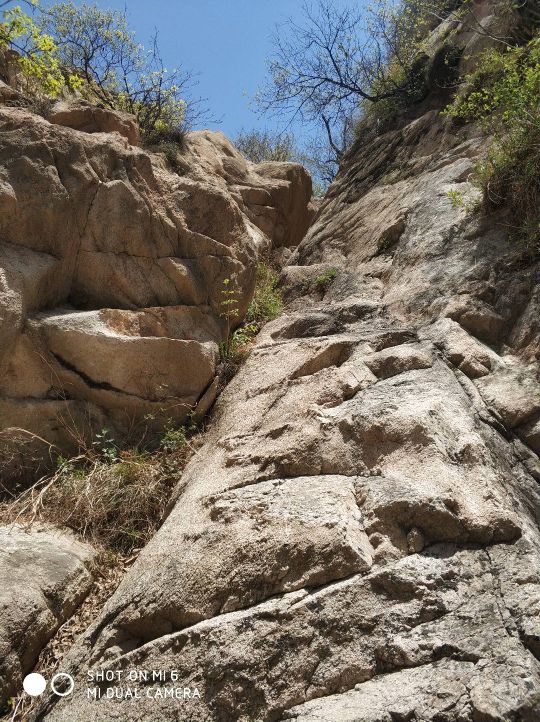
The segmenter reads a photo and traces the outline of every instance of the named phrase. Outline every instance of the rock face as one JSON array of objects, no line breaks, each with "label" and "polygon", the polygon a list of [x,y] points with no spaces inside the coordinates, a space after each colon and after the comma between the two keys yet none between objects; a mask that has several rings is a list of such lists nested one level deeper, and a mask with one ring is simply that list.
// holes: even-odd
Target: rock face
[{"label": "rock face", "polygon": [[116,132],[127,139],[130,144],[135,146],[140,144],[139,128],[134,117],[129,114],[98,107],[87,101],[81,99],[72,101],[59,101],[53,107],[48,119],[52,123],[68,127],[88,133],[105,132]]},{"label": "rock face", "polygon": [[[245,365],[220,397],[206,444],[189,464],[175,492],[169,516],[96,621],[64,662],[79,681],[72,699],[45,701],[32,719],[57,722],[90,722],[95,719],[172,722],[176,720],[263,722],[290,719],[314,722],[531,722],[540,719],[540,389],[539,262],[510,241],[500,217],[485,218],[452,205],[448,190],[472,199],[477,192],[467,179],[485,148],[485,140],[470,129],[457,129],[428,102],[413,119],[367,143],[357,143],[322,205],[315,222],[282,273],[288,301],[284,315],[265,327]],[[179,685],[139,681],[141,699],[135,705],[107,697],[108,683],[97,684],[96,699],[88,699],[84,681],[88,670],[176,670]],[[261,192],[239,190],[262,228],[268,215],[253,209],[266,206]],[[170,686],[199,690],[197,698],[156,697],[152,689]]]},{"label": "rock face", "polygon": [[95,554],[91,547],[76,540],[72,536],[50,528],[35,528],[28,530],[15,525],[0,528],[0,705],[10,696],[20,693],[23,678],[32,668],[41,650],[60,625],[68,619],[86,595],[92,583],[92,577],[88,568]]},{"label": "rock face", "polygon": [[[307,227],[312,182],[302,167],[292,164],[268,164],[261,170],[246,161],[220,133],[201,132],[190,134],[180,161],[182,176],[167,169],[163,158],[132,146],[136,141],[130,119],[80,102],[56,105],[50,121],[17,108],[0,108],[0,428],[21,427],[62,448],[70,444],[74,429],[110,427],[119,432],[149,426],[159,428],[169,419],[178,423],[201,404],[207,409],[218,357],[218,344],[225,334],[223,281],[228,278],[242,318],[253,291],[257,257],[277,238],[282,243],[298,242]],[[265,209],[264,223],[258,221],[257,207]]]},{"label": "rock face", "polygon": [[[28,718],[44,722],[231,722],[536,722],[540,717],[540,384],[540,263],[509,240],[503,216],[484,217],[453,206],[447,191],[459,191],[468,202],[477,192],[468,179],[487,143],[473,128],[457,128],[439,112],[441,96],[429,96],[401,125],[355,146],[282,276],[287,302],[284,315],[265,327],[243,367],[220,397],[205,441],[178,482],[165,523],[141,554],[99,616],[62,662],[76,682],[71,697],[44,697]],[[222,281],[234,276],[242,309],[247,305],[258,248],[296,243],[306,223],[308,183],[298,167],[248,166],[221,135],[193,134],[188,143],[185,175],[174,177],[142,151],[108,135],[80,133],[6,111],[3,116],[8,156],[0,231],[11,233],[3,282],[4,414],[11,419],[44,418],[55,405],[104,415],[121,425],[122,414],[159,413],[170,401],[190,409],[207,400],[222,323],[220,312]],[[34,140],[32,159],[12,155],[23,133]],[[130,684],[132,672],[165,672],[165,680],[142,676]],[[115,678],[88,686],[88,671]]]},{"label": "rock face", "polygon": [[[46,701],[33,719],[58,722],[90,722],[95,719],[172,722],[177,719],[256,722],[292,719],[313,722],[428,722],[531,722],[540,718],[540,469],[538,449],[540,410],[538,301],[540,292],[540,267],[509,240],[501,223],[453,207],[446,191],[459,190],[467,198],[476,192],[467,180],[485,142],[470,131],[458,131],[433,109],[352,153],[283,275],[289,301],[284,315],[266,326],[248,360],[220,398],[206,444],[186,468],[166,521],[96,621],[64,663],[80,681],[72,699]],[[182,688],[198,688],[200,698],[155,698],[156,682],[139,682],[142,698],[136,705],[107,698],[105,681],[99,699],[88,700],[84,681],[87,670],[175,669]],[[332,268],[328,283],[316,281]]]}]

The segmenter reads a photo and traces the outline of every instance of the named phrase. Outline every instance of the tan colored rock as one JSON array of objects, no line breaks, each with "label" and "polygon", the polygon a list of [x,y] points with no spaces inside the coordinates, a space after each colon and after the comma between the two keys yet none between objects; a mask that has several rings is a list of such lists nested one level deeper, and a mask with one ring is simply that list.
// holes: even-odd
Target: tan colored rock
[{"label": "tan colored rock", "polygon": [[488,347],[469,334],[457,322],[445,317],[422,332],[423,336],[431,338],[449,360],[471,379],[481,377],[490,373],[500,361],[497,355]]},{"label": "tan colored rock", "polygon": [[[218,353],[213,334],[207,331],[206,341],[197,341],[187,338],[186,330],[180,324],[177,329],[182,338],[155,334],[150,324],[145,329],[129,323],[144,316],[143,312],[111,311],[68,312],[57,314],[38,314],[30,324],[43,338],[47,349],[58,364],[58,374],[66,370],[78,375],[89,388],[100,388],[121,394],[164,403],[178,404],[179,399],[196,399],[213,379]],[[216,333],[212,318],[206,319],[201,312],[200,320]],[[184,309],[189,324],[194,324],[188,310]],[[198,338],[205,337],[201,327]],[[65,388],[71,385],[66,381]]]},{"label": "tan colored rock", "polygon": [[25,529],[17,525],[0,527],[0,703],[22,691],[22,679],[32,668],[41,650],[61,624],[67,620],[87,594],[93,581],[89,566],[95,554],[91,547],[78,541],[72,536],[49,527]]},{"label": "tan colored rock", "polygon": [[113,110],[98,106],[82,99],[76,99],[59,101],[54,105],[48,118],[52,123],[64,126],[87,133],[94,133],[98,132],[111,133],[115,132],[126,138],[131,145],[136,146],[140,143],[139,129],[135,117],[127,113]]},{"label": "tan colored rock", "polygon": [[17,90],[1,80],[0,81],[0,103],[5,103],[11,101],[17,100],[20,98],[20,94]]},{"label": "tan colored rock", "polygon": [[366,365],[378,378],[383,379],[388,378],[409,371],[417,369],[425,369],[431,367],[432,363],[431,355],[428,348],[424,348],[415,344],[405,344],[402,345],[390,347],[364,357],[363,361]]},{"label": "tan colored rock", "polygon": [[304,236],[313,217],[314,210],[311,204],[312,188],[311,178],[305,169],[297,163],[273,162],[254,164],[247,161],[223,134],[206,131],[197,131],[188,135],[186,142],[189,152],[195,156],[200,170],[224,180],[232,193],[255,226],[264,232],[272,241],[273,246],[277,248],[284,246],[292,247],[297,245]]},{"label": "tan colored rock", "polygon": [[[222,134],[205,131],[188,135],[182,161],[186,168],[183,176],[170,172],[161,157],[132,146],[137,142],[133,120],[79,100],[57,102],[50,122],[19,108],[0,109],[0,366],[1,431],[22,424],[62,448],[69,448],[73,434],[66,433],[64,418],[71,404],[91,419],[115,428],[117,437],[139,423],[157,429],[168,419],[181,423],[192,410],[199,415],[215,401],[217,348],[225,332],[223,283],[227,278],[238,305],[237,324],[246,312],[253,292],[258,254],[270,249],[275,227],[265,235],[251,220],[238,187],[265,194],[278,222],[285,224],[307,219],[310,190],[310,178],[298,165],[286,164],[273,174],[259,174]],[[50,414],[56,408],[60,416],[55,421]]]},{"label": "tan colored rock", "polygon": [[[534,437],[538,416],[537,262],[523,257],[501,224],[453,207],[447,190],[476,193],[468,179],[485,145],[472,128],[456,129],[429,98],[416,118],[401,118],[402,126],[357,142],[282,277],[293,284],[284,313],[260,332],[249,357],[218,400],[208,434],[177,484],[165,523],[139,556],[104,610],[62,662],[77,680],[71,699],[45,698],[33,716],[41,722],[125,721],[127,704],[103,694],[92,700],[87,692],[87,670],[165,669],[177,672],[182,688],[197,689],[197,697],[149,699],[155,681],[140,681],[140,699],[129,711],[137,722],[232,720],[258,722],[287,719],[351,722],[423,721],[468,722],[540,719],[539,617],[540,603],[540,499],[534,451],[515,436]],[[206,174],[241,207],[269,208],[270,187],[245,180],[254,171],[221,136],[213,143],[205,132],[191,141],[199,175],[180,181],[184,194]],[[303,284],[328,268],[338,269],[325,294],[313,293]],[[204,203],[197,197],[186,225],[205,238]],[[129,319],[114,317],[115,333],[142,328],[135,307]],[[231,249],[238,225],[229,213],[219,243]],[[135,231],[120,242],[120,254],[147,247]],[[123,198],[142,223],[144,215],[124,187],[104,191]],[[268,234],[276,233],[278,212],[261,212]],[[216,194],[216,206],[228,207]]]},{"label": "tan colored rock", "polygon": [[[508,637],[494,609],[493,567],[483,547],[500,551],[500,564],[510,569],[516,554],[532,560],[535,554],[524,536],[529,522],[516,511],[523,484],[534,495],[535,483],[513,464],[504,439],[479,419],[466,391],[445,363],[433,360],[428,368],[411,368],[407,363],[392,377],[378,380],[363,364],[368,348],[399,357],[404,335],[378,318],[361,319],[350,315],[346,334],[284,338],[278,332],[291,321],[281,317],[266,328],[247,363],[220,398],[215,423],[204,446],[185,472],[172,512],[109,605],[107,621],[88,631],[94,665],[119,669],[175,665],[186,684],[198,686],[202,697],[188,703],[192,718],[203,721],[215,713],[250,720],[270,719],[290,708],[321,697],[343,709],[348,689],[380,676],[379,669],[398,670],[411,664],[434,665],[432,685],[445,685],[446,645],[483,661],[474,678],[477,690],[498,689],[520,667],[527,680],[503,701],[490,703],[495,711],[522,705],[534,710],[536,672],[528,652],[517,639]],[[121,720],[122,704],[104,699],[91,704],[78,694],[72,702],[55,703],[44,719],[64,722],[76,705],[81,721],[96,715]],[[67,660],[75,673],[85,663],[86,641]],[[173,721],[181,708],[175,702],[159,706],[160,719]],[[429,623],[430,643],[426,648],[414,630]],[[506,664],[500,680],[496,657],[504,644]],[[141,704],[139,717],[151,719],[156,707]],[[438,709],[431,690],[422,697],[427,709]],[[479,692],[473,703],[483,710],[487,692]],[[540,599],[540,579],[534,579],[531,597]],[[219,691],[209,694],[216,673],[222,681]],[[518,581],[510,575],[507,588],[518,589]],[[354,388],[342,382],[356,377]],[[530,625],[528,611],[522,624]]]},{"label": "tan colored rock", "polygon": [[[537,262],[523,258],[502,224],[453,207],[447,192],[456,189],[472,199],[477,192],[468,180],[486,144],[472,129],[457,129],[429,103],[395,129],[357,142],[318,211],[317,220],[291,256],[281,278],[289,287],[284,314],[262,330],[248,359],[217,401],[211,429],[175,490],[166,522],[142,553],[103,613],[64,660],[80,684],[72,700],[47,699],[38,720],[70,722],[75,710],[81,722],[124,719],[126,704],[107,698],[87,701],[83,669],[177,669],[183,685],[198,687],[200,697],[157,705],[145,699],[149,685],[142,682],[137,720],[171,722],[188,715],[194,722],[222,719],[255,722],[287,719],[353,722],[408,720],[467,722],[540,719],[539,625],[540,593],[540,498],[534,448],[538,418]],[[259,223],[274,234],[278,215],[269,187],[238,182],[246,167],[232,149],[220,162],[203,135],[195,142],[207,172],[220,172],[245,206],[259,207]],[[329,267],[338,271],[323,295],[310,290],[310,283]]]},{"label": "tan colored rock", "polygon": [[[243,197],[254,218],[260,221],[255,223],[263,228],[269,225],[269,235],[272,239],[275,246],[295,247],[304,238],[313,216],[313,211],[309,204],[312,196],[312,186],[310,176],[300,164],[286,163],[266,162],[255,165],[253,169],[255,174],[270,182],[268,189],[269,200],[251,196]],[[265,222],[266,215],[271,209],[275,209],[273,214]]]},{"label": "tan colored rock", "polygon": [[496,373],[477,380],[476,384],[487,405],[493,407],[507,426],[511,428],[521,425],[532,416],[540,411],[540,383],[537,377],[537,370],[533,368],[524,368],[517,364],[512,364],[498,369]]}]

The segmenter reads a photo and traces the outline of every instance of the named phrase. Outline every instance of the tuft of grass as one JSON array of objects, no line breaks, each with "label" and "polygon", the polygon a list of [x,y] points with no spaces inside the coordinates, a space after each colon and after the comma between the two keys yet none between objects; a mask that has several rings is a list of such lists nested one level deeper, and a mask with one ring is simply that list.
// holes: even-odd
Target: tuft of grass
[{"label": "tuft of grass", "polygon": [[465,205],[464,197],[462,192],[454,190],[449,190],[446,194],[450,201],[453,208],[456,209],[464,207]]},{"label": "tuft of grass", "polygon": [[185,141],[186,135],[185,131],[179,128],[166,128],[157,130],[157,129],[143,133],[143,142],[146,147],[156,146],[165,143],[173,143],[179,150],[183,150],[185,147]]},{"label": "tuft of grass", "polygon": [[185,172],[185,167],[179,158],[185,149],[185,133],[182,129],[172,129],[154,130],[143,134],[142,141],[144,147],[152,151],[163,153],[168,164],[172,170],[180,175]]},{"label": "tuft of grass", "polygon": [[128,554],[146,543],[161,523],[173,488],[194,449],[188,430],[183,426],[176,428],[169,424],[156,451],[119,450],[107,430],[103,430],[84,452],[73,458],[56,457],[57,468],[19,495],[0,504],[0,523],[22,523],[47,522],[71,529],[104,553]]},{"label": "tuft of grass", "polygon": [[9,523],[15,521],[31,523],[41,521],[68,527],[99,548],[106,548],[125,553],[143,545],[150,537],[161,519],[171,490],[160,473],[159,466],[147,459],[127,455],[123,460],[111,464],[99,460],[89,463],[84,459],[63,460],[54,474],[41,480],[13,501],[0,505],[0,521]]},{"label": "tuft of grass", "polygon": [[338,269],[334,268],[330,268],[322,274],[321,274],[314,279],[313,284],[318,291],[325,293],[332,284],[338,274]]},{"label": "tuft of grass", "polygon": [[468,213],[478,211],[482,204],[482,198],[475,198],[471,203],[467,203],[462,192],[455,190],[449,190],[446,194],[450,201],[453,208],[457,210],[463,208]]},{"label": "tuft of grass", "polygon": [[283,309],[283,302],[281,292],[278,286],[278,277],[270,267],[261,261],[257,267],[256,284],[254,294],[247,313],[247,321],[261,324],[274,319],[279,316]]}]

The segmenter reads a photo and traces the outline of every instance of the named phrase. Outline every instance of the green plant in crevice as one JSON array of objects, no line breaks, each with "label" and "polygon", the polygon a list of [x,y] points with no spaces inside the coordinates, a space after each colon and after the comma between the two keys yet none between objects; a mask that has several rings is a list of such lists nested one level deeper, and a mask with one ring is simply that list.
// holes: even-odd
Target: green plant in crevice
[{"label": "green plant in crevice", "polygon": [[452,207],[456,209],[464,207],[465,205],[464,197],[462,192],[454,190],[449,190],[446,194],[450,201],[452,205]]},{"label": "green plant in crevice", "polygon": [[314,287],[320,292],[325,293],[334,281],[338,274],[338,269],[334,268],[331,268],[326,271],[315,278],[313,282]]},{"label": "green plant in crevice", "polygon": [[100,432],[96,434],[92,445],[100,457],[105,461],[109,463],[113,463],[117,461],[119,457],[119,449],[115,442],[114,438],[112,438],[110,430],[104,427]]},{"label": "green plant in crevice", "polygon": [[283,306],[281,292],[278,286],[278,276],[268,265],[263,262],[259,262],[257,268],[256,283],[253,297],[248,309],[247,316],[247,320],[258,324],[275,319],[282,312]]},{"label": "green plant in crevice", "polygon": [[239,307],[238,294],[235,288],[231,288],[231,278],[228,277],[223,280],[223,286],[221,291],[222,299],[220,303],[221,310],[220,315],[226,322],[226,333],[225,340],[220,343],[220,353],[222,357],[226,359],[230,357],[232,340],[231,330],[234,319],[238,318],[239,314]]},{"label": "green plant in crevice", "polygon": [[161,439],[160,446],[165,452],[171,453],[185,449],[189,443],[185,426],[182,425],[176,428],[169,424],[166,429]]},{"label": "green plant in crevice", "polygon": [[464,195],[461,191],[453,190],[449,190],[446,194],[450,201],[453,208],[456,209],[464,209],[468,213],[478,211],[482,204],[482,201],[480,197],[473,199],[472,202],[467,202]]},{"label": "green plant in crevice", "polygon": [[233,319],[239,316],[237,292],[230,288],[230,279],[225,279],[222,294],[224,299],[221,303],[222,311],[220,315],[227,320],[227,337],[220,345],[220,355],[223,360],[238,366],[245,356],[250,345],[264,324],[275,318],[282,312],[283,306],[281,292],[278,286],[278,276],[265,262],[259,262],[257,268],[255,287],[252,299],[247,311],[245,321],[235,330],[231,331]]}]

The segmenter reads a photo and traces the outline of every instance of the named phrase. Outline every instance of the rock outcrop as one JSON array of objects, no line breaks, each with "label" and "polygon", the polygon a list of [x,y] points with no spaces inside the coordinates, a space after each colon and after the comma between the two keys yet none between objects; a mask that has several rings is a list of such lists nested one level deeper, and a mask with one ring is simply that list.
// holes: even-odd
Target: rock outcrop
[{"label": "rock outcrop", "polygon": [[50,122],[56,124],[71,128],[88,133],[104,132],[108,133],[115,132],[126,138],[131,145],[137,146],[140,142],[140,135],[139,128],[134,117],[129,114],[100,107],[81,99],[68,101],[64,100],[55,103],[47,117]]},{"label": "rock outcrop", "polygon": [[131,118],[79,102],[54,106],[51,122],[18,108],[0,108],[0,428],[19,427],[39,436],[60,449],[69,449],[75,435],[108,426],[120,434],[128,429],[161,428],[166,421],[181,422],[191,412],[208,408],[212,400],[219,345],[225,334],[223,283],[226,278],[238,304],[240,322],[253,292],[257,258],[273,244],[297,243],[307,229],[312,182],[302,167],[294,164],[267,164],[261,169],[247,162],[222,134],[206,132],[189,133],[183,154],[178,156],[179,174],[168,169],[163,157],[133,147],[137,140]]},{"label": "rock outcrop", "polygon": [[32,669],[41,650],[54,633],[73,613],[88,592],[93,580],[89,568],[95,554],[91,547],[78,541],[71,535],[49,527],[25,529],[17,525],[0,528],[0,707],[9,696],[18,694],[21,690],[23,677]]},{"label": "rock outcrop", "polygon": [[[435,109],[424,109],[417,118],[353,150],[322,205],[315,222],[282,274],[288,301],[284,315],[264,328],[247,362],[221,396],[205,444],[185,470],[164,525],[143,552],[99,618],[64,662],[79,681],[72,699],[46,701],[33,719],[55,722],[88,722],[94,719],[172,722],[177,719],[254,722],[294,719],[309,722],[372,722],[416,720],[436,722],[531,722],[540,718],[540,465],[539,461],[540,385],[538,378],[540,263],[513,243],[499,217],[485,218],[453,205],[446,192],[459,189],[467,200],[477,192],[468,179],[486,144],[472,129],[457,129]],[[106,697],[107,682],[97,683],[96,699],[88,700],[85,679],[87,670],[176,670],[178,685],[139,680],[142,698],[136,704]],[[170,686],[200,690],[196,699],[155,698],[152,689]]]},{"label": "rock outcrop", "polygon": [[[250,300],[257,254],[269,247],[296,247],[282,273],[286,311],[261,331],[247,360],[219,398],[205,440],[177,482],[165,522],[134,563],[109,602],[63,660],[62,669],[76,679],[71,696],[46,696],[28,713],[32,722],[278,722],[536,722],[540,717],[540,260],[509,237],[503,210],[488,216],[468,210],[479,193],[469,179],[488,143],[476,127],[458,127],[440,111],[448,88],[437,81],[437,72],[448,72],[443,46],[460,23],[452,21],[435,29],[436,52],[425,60],[426,97],[389,129],[355,143],[308,230],[309,179],[297,165],[248,165],[223,136],[204,132],[190,135],[178,175],[119,135],[61,127],[18,110],[0,110],[2,181],[0,227],[5,269],[0,277],[1,419],[62,444],[64,415],[82,428],[91,418],[122,428],[146,418],[179,420],[213,401],[218,340],[224,337],[222,282],[230,277],[242,313]],[[462,71],[479,47],[467,26],[461,33]],[[497,26],[488,2],[481,2],[482,47]],[[20,664],[21,642],[9,640],[15,665]],[[447,192],[459,191],[465,202],[456,208]],[[45,638],[59,621],[51,618]]]}]

